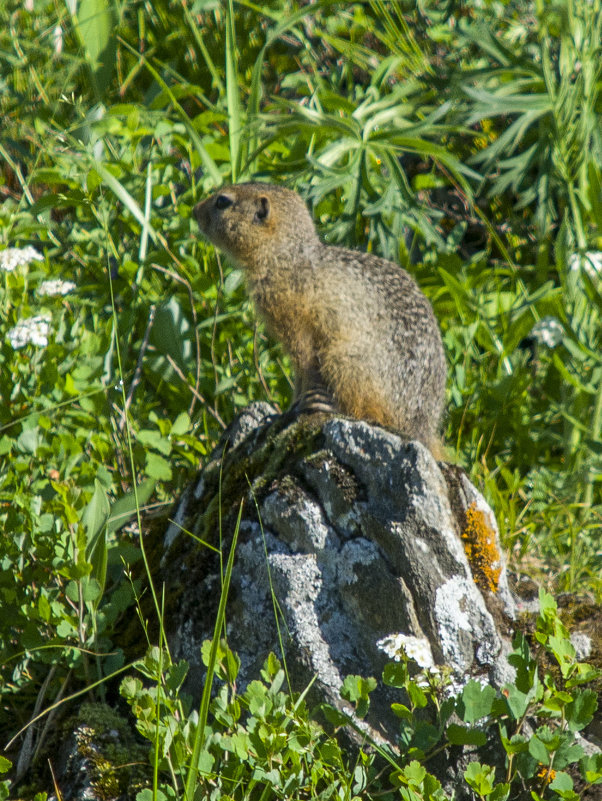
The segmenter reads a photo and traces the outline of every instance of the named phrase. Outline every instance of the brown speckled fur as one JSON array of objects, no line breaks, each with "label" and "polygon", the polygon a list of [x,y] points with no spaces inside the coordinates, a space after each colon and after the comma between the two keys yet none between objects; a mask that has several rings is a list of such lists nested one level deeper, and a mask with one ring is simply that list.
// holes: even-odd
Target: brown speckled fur
[{"label": "brown speckled fur", "polygon": [[194,213],[203,234],[245,271],[249,292],[269,331],[284,344],[294,363],[297,377],[296,396],[301,398],[315,388],[325,389],[332,400],[332,407],[345,414],[395,428],[410,439],[419,439],[437,455],[441,454],[439,430],[444,402],[446,367],[441,335],[429,302],[410,275],[397,265],[372,254],[324,245],[318,237],[311,217],[302,199],[292,190],[269,184],[253,183],[225,187],[196,206]]}]

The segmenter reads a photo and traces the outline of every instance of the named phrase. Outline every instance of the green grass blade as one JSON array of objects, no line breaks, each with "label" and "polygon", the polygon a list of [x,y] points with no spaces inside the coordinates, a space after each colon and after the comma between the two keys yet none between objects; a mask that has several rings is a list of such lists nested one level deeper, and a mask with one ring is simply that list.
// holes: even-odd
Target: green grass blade
[{"label": "green grass blade", "polygon": [[[269,34],[261,50],[254,63],[250,86],[250,92],[248,104],[248,120],[251,125],[259,115],[261,96],[262,82],[261,77],[266,51],[283,33],[291,29],[302,19],[306,16],[316,13],[321,9],[335,4],[338,0],[319,0],[309,6],[305,6],[280,21]],[[260,150],[256,137],[250,136],[248,149],[251,154]],[[238,0],[238,4],[257,10],[257,5],[243,0]]]},{"label": "green grass blade", "polygon": [[143,228],[143,234],[150,236],[155,244],[159,243],[159,236],[136,201],[122,184],[98,161],[93,161],[94,168],[102,178],[105,183],[130,212]]},{"label": "green grass blade", "polygon": [[194,38],[196,44],[199,49],[204,60],[211,74],[214,83],[220,94],[224,95],[224,86],[216,66],[199,32],[198,26],[186,4],[182,2],[181,7],[183,11],[188,25]]},{"label": "green grass blade", "polygon": [[233,183],[237,182],[241,160],[241,137],[242,119],[239,92],[239,87],[236,50],[236,41],[234,17],[233,0],[229,0],[226,10],[226,48],[225,55],[227,112],[228,116],[231,169],[231,178]]},{"label": "green grass blade", "polygon": [[151,226],[150,221],[150,217],[152,198],[152,162],[150,159],[147,168],[147,175],[145,193],[145,200],[144,217],[145,223],[142,230],[138,255],[140,267],[136,279],[136,285],[139,285],[142,278],[143,268],[143,264],[146,258],[148,244],[149,230]]},{"label": "green grass blade", "polygon": [[120,39],[121,44],[133,54],[138,59],[143,62],[146,68],[169,98],[177,115],[181,120],[194,144],[197,151],[205,168],[217,186],[221,185],[223,179],[218,167],[209,154],[199,135],[190,119],[190,117],[182,107],[174,93],[159,73],[149,61],[126,42]]},{"label": "green grass blade", "polygon": [[198,771],[198,764],[204,739],[204,735],[208,717],[211,692],[216,666],[216,660],[220,638],[220,634],[223,628],[227,601],[243,507],[243,501],[241,501],[236,525],[234,531],[228,559],[214,628],[214,632],[208,661],[207,670],[199,712],[199,717],[194,742],[191,763],[186,779],[184,798],[188,801],[193,800]]}]

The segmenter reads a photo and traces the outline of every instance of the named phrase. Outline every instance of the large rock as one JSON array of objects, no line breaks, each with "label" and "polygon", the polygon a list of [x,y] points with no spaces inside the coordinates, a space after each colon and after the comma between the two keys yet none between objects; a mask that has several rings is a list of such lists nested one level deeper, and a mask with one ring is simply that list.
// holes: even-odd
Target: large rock
[{"label": "large rock", "polygon": [[[438,462],[422,445],[366,423],[327,415],[279,418],[267,404],[253,404],[233,424],[196,482],[185,491],[166,536],[162,568],[171,601],[170,626],[173,655],[190,661],[192,687],[201,687],[200,644],[212,634],[221,585],[219,557],[189,533],[214,546],[222,544],[225,561],[240,502],[244,503],[227,616],[229,645],[241,657],[241,683],[256,677],[269,650],[280,654],[280,635],[292,681],[298,691],[315,676],[314,696],[345,709],[338,690],[346,674],[380,676],[383,666],[403,649],[422,667],[446,665],[461,683],[473,675],[498,685],[508,679],[506,628],[515,611],[499,549],[497,528],[491,510],[460,469]],[[388,713],[390,699],[384,691],[373,696],[371,734],[393,741],[396,724]]]}]

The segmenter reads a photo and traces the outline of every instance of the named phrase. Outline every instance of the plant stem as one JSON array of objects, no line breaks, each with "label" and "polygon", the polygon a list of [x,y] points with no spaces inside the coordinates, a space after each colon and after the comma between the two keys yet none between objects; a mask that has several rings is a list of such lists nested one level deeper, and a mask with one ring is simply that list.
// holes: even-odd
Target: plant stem
[{"label": "plant stem", "polygon": [[[602,367],[596,367],[593,372],[593,383],[598,385],[591,428],[591,437],[594,442],[599,441],[602,428]],[[593,471],[588,469],[586,480],[586,486],[584,496],[584,504],[587,509],[591,507],[593,500],[594,486]]]}]

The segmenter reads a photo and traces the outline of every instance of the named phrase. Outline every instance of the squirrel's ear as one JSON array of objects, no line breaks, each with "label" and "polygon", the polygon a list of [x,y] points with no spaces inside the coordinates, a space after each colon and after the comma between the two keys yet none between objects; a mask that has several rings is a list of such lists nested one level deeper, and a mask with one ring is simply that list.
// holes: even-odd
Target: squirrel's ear
[{"label": "squirrel's ear", "polygon": [[269,217],[270,211],[270,204],[268,196],[260,196],[258,199],[257,208],[255,214],[255,220],[258,222],[263,222]]}]

